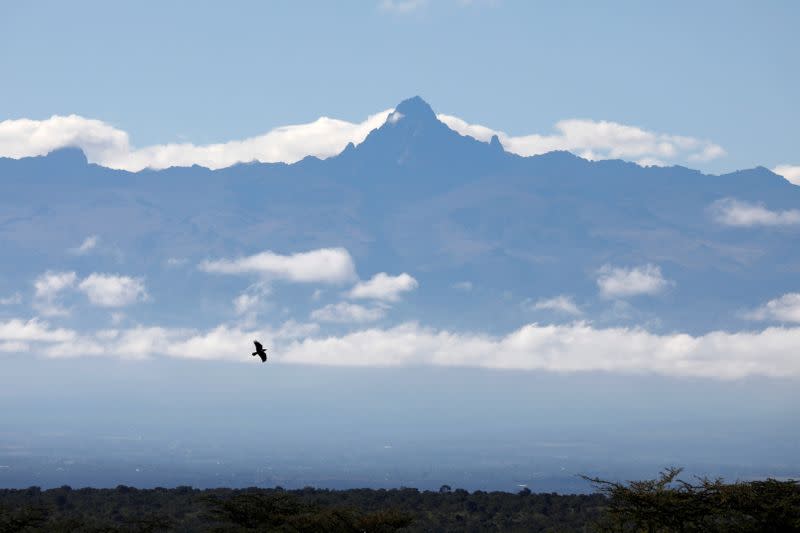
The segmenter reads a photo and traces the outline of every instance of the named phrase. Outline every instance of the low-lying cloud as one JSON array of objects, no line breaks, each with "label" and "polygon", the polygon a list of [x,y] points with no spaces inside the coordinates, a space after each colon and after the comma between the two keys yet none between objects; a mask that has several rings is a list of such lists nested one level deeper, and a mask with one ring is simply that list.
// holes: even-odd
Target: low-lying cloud
[{"label": "low-lying cloud", "polygon": [[36,342],[36,353],[51,357],[97,356],[131,358],[163,357],[213,359],[248,362],[252,338],[259,338],[269,347],[273,362],[282,363],[344,366],[416,366],[423,365],[545,371],[567,373],[600,371],[632,374],[643,373],[723,379],[736,379],[754,375],[784,378],[800,376],[800,361],[795,350],[800,343],[800,328],[768,328],[761,331],[733,333],[718,331],[699,336],[679,333],[660,335],[638,328],[596,328],[585,322],[562,325],[529,324],[503,336],[441,330],[408,323],[389,328],[368,328],[341,335],[319,335],[317,324],[286,323],[278,328],[244,329],[238,326],[223,325],[204,331],[155,327],[103,330],[81,336],[72,330],[54,329],[36,320],[15,320],[0,322],[0,344],[15,343],[21,353],[34,350],[26,342]]},{"label": "low-lying cloud", "polygon": [[338,154],[351,142],[358,144],[363,141],[369,132],[383,124],[391,110],[385,110],[370,116],[362,122],[356,123],[324,117],[305,124],[276,127],[261,136],[208,145],[196,145],[189,143],[172,143],[136,149],[132,147],[127,133],[103,122],[75,115],[55,116],[42,120],[21,119],[0,121],[0,157],[18,158],[44,155],[59,148],[77,147],[82,149],[90,162],[111,168],[136,171],[146,168],[161,169],[170,167],[199,165],[211,169],[228,167],[238,163],[255,161],[293,163],[309,155],[323,158]]},{"label": "low-lying cloud", "polygon": [[481,125],[471,124],[455,116],[440,114],[438,118],[456,132],[487,142],[496,135],[506,151],[524,156],[538,155],[557,150],[565,150],[590,160],[607,159],[622,159],[636,162],[642,165],[663,165],[679,162],[705,162],[724,156],[725,150],[713,142],[690,137],[653,132],[637,127],[609,121],[597,121],[585,119],[571,119],[558,121],[554,126],[555,132],[549,135],[535,134],[515,136]]},{"label": "low-lying cloud", "polygon": [[793,209],[789,210],[771,210],[761,204],[752,203],[738,200],[734,198],[723,198],[713,203],[709,208],[714,219],[718,223],[723,225],[739,227],[768,226],[788,226],[800,224],[800,210]]},{"label": "low-lying cloud", "polygon": [[[194,165],[217,169],[252,161],[294,163],[309,155],[324,158],[339,154],[349,143],[360,144],[372,130],[400,118],[391,108],[369,116],[361,122],[352,122],[325,117],[303,124],[276,127],[260,136],[207,145],[196,145],[188,142],[163,144],[137,148],[132,146],[128,133],[104,122],[75,115],[51,117],[43,120],[17,119],[0,121],[0,157],[18,158],[44,155],[59,148],[77,147],[83,150],[90,162],[107,167],[132,171]],[[469,123],[455,116],[440,113],[437,118],[456,132],[487,142],[496,134],[506,151],[524,156],[538,155],[555,150],[566,150],[588,159],[625,159],[644,165],[706,162],[726,155],[724,149],[713,142],[692,137],[655,132],[617,122],[582,119],[569,119],[556,122],[553,133],[513,136],[486,126]],[[775,170],[791,180],[797,178],[797,167],[781,166]],[[389,2],[395,6],[417,6],[418,2]]]}]

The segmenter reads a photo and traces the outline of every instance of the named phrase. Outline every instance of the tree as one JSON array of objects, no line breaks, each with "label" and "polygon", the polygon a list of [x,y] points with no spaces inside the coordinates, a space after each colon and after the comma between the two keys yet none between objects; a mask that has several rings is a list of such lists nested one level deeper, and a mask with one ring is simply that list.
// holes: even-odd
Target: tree
[{"label": "tree", "polygon": [[672,467],[666,469],[655,479],[622,483],[582,476],[596,486],[609,500],[605,515],[598,525],[601,531],[662,533],[667,532],[754,532],[763,531],[800,532],[800,482],[792,480],[784,481],[769,479],[765,481],[741,482],[726,484],[720,479],[699,478],[696,485],[677,478],[682,469]]}]

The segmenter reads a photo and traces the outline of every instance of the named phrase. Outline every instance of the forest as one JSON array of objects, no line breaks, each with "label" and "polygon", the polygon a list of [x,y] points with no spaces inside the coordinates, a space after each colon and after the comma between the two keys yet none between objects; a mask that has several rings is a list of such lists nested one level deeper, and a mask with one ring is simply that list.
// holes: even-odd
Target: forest
[{"label": "forest", "polygon": [[620,482],[585,477],[598,491],[588,495],[563,495],[552,493],[534,493],[526,488],[517,493],[470,491],[443,486],[437,491],[420,491],[414,488],[333,490],[310,488],[289,491],[282,488],[211,489],[201,490],[188,487],[141,489],[121,485],[113,489],[61,487],[45,490],[36,487],[0,490],[0,533],[26,531],[137,532],[182,531],[236,532],[245,531],[313,532],[412,532],[435,531],[582,532],[800,532],[800,482],[793,480],[767,480],[727,483],[720,479],[696,478],[690,482],[679,477],[682,470],[670,467],[651,480]]}]

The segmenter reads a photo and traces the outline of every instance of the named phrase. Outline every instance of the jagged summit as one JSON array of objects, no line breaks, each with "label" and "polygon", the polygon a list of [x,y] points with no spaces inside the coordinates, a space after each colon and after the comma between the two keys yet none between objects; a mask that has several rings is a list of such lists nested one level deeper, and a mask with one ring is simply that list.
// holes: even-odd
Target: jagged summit
[{"label": "jagged summit", "polygon": [[509,163],[518,157],[504,151],[498,139],[494,138],[491,144],[458,133],[439,120],[431,106],[421,96],[414,96],[399,103],[387,118],[385,123],[371,132],[362,143],[354,147],[348,146],[340,155],[339,161],[354,168],[380,168],[382,179],[386,179],[393,174],[403,174],[415,168],[415,179],[424,180],[426,175],[435,176],[438,183],[463,180],[467,177],[483,173],[489,169]]},{"label": "jagged summit", "polygon": [[78,147],[63,147],[49,152],[46,156],[49,161],[54,163],[84,166],[88,164],[87,158],[83,150]]},{"label": "jagged summit", "polygon": [[414,121],[433,120],[437,120],[436,116],[430,105],[419,96],[415,96],[405,100],[396,106],[395,113],[400,113],[402,117]]}]

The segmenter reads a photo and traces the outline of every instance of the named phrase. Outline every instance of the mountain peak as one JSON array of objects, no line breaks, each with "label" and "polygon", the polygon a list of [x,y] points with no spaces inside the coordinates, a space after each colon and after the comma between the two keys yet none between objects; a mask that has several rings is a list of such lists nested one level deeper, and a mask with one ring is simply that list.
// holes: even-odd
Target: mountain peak
[{"label": "mountain peak", "polygon": [[431,119],[436,120],[436,116],[433,110],[428,103],[418,96],[414,96],[401,102],[395,109],[395,113],[399,113],[402,117],[419,120],[421,119],[426,120]]},{"label": "mountain peak", "polygon": [[82,148],[69,146],[50,151],[46,156],[49,161],[63,165],[71,165],[84,166],[88,164],[87,158]]}]

